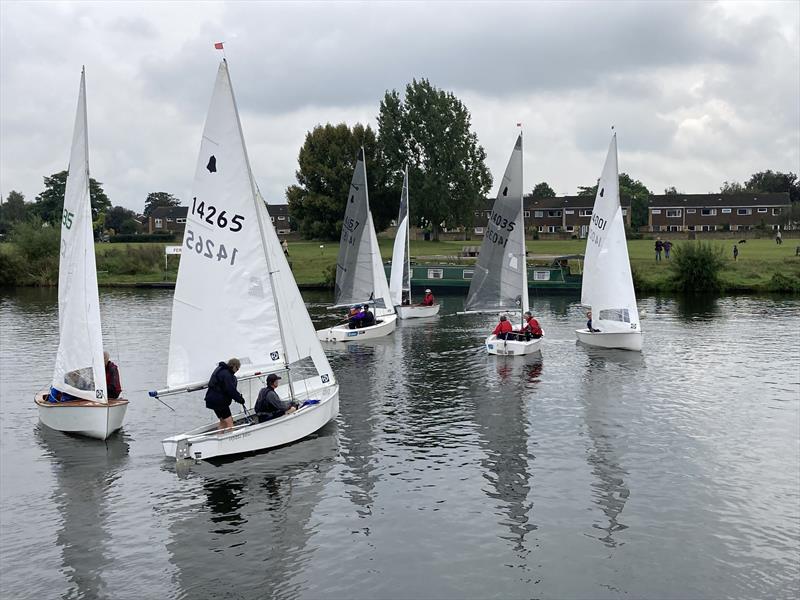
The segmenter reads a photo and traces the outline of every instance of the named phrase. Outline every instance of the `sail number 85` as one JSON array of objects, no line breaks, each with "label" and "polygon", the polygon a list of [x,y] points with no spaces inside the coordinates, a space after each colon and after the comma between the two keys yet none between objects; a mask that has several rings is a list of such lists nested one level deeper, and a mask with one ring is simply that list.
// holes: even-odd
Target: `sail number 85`
[{"label": "sail number 85", "polygon": [[233,248],[232,252],[229,254],[224,244],[220,244],[217,248],[213,241],[209,239],[205,239],[200,235],[195,236],[193,231],[187,229],[186,234],[185,246],[190,250],[194,250],[197,254],[210,259],[216,258],[217,261],[227,260],[233,267],[238,250],[237,248]]}]

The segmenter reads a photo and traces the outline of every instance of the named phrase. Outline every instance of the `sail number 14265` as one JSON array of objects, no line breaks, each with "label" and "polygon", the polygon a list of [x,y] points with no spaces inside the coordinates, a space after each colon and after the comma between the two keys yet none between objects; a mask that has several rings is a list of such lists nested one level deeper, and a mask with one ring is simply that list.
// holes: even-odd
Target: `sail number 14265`
[{"label": "sail number 14265", "polygon": [[232,267],[235,263],[236,256],[238,252],[238,248],[233,248],[230,254],[223,243],[218,246],[211,240],[202,238],[202,235],[195,235],[194,231],[187,229],[185,243],[186,248],[190,250],[194,250],[197,254],[213,260],[215,257],[217,261],[224,261],[229,262]]}]

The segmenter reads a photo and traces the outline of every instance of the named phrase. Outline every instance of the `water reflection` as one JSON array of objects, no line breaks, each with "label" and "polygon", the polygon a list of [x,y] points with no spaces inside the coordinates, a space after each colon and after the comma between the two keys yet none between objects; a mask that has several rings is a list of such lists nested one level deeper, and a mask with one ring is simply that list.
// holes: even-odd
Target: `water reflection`
[{"label": "water reflection", "polygon": [[687,294],[685,295],[678,295],[674,297],[677,307],[677,314],[682,320],[690,322],[695,321],[710,321],[720,317],[719,300],[719,296],[708,294]]},{"label": "water reflection", "polygon": [[118,434],[102,442],[71,437],[40,425],[35,432],[35,440],[53,463],[56,484],[51,497],[61,519],[61,525],[56,534],[56,543],[61,549],[62,571],[70,585],[62,594],[62,598],[83,598],[92,599],[107,596],[108,584],[105,573],[113,564],[112,550],[113,546],[108,524],[115,507],[112,491],[128,461],[129,445],[125,434]]},{"label": "water reflection", "polygon": [[[170,525],[171,539],[167,546],[171,561],[176,567],[183,598],[225,597],[224,589],[236,589],[234,597],[297,598],[302,588],[305,570],[313,563],[314,549],[308,546],[314,530],[314,516],[328,483],[328,474],[335,462],[339,443],[335,426],[327,426],[318,433],[295,444],[237,461],[216,465],[201,463],[193,466],[182,482],[185,486],[181,494],[169,496],[163,511],[175,517]],[[243,580],[231,581],[231,573],[242,572],[243,566],[249,577]]]}]

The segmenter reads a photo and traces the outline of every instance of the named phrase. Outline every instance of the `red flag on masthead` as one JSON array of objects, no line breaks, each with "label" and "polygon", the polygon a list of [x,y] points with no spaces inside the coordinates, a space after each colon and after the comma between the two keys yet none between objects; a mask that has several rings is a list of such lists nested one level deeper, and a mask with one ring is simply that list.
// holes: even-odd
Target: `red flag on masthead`
[{"label": "red flag on masthead", "polygon": [[223,42],[218,42],[214,44],[214,48],[218,50],[223,50]]}]

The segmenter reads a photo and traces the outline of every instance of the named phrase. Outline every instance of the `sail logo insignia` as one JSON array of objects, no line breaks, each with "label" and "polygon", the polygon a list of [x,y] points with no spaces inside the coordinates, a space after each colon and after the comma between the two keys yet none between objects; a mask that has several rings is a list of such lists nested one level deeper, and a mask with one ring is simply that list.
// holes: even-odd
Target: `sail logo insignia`
[{"label": "sail logo insignia", "polygon": [[211,155],[208,162],[206,166],[206,169],[211,173],[215,173],[217,172],[216,163],[216,157],[213,155]]}]

